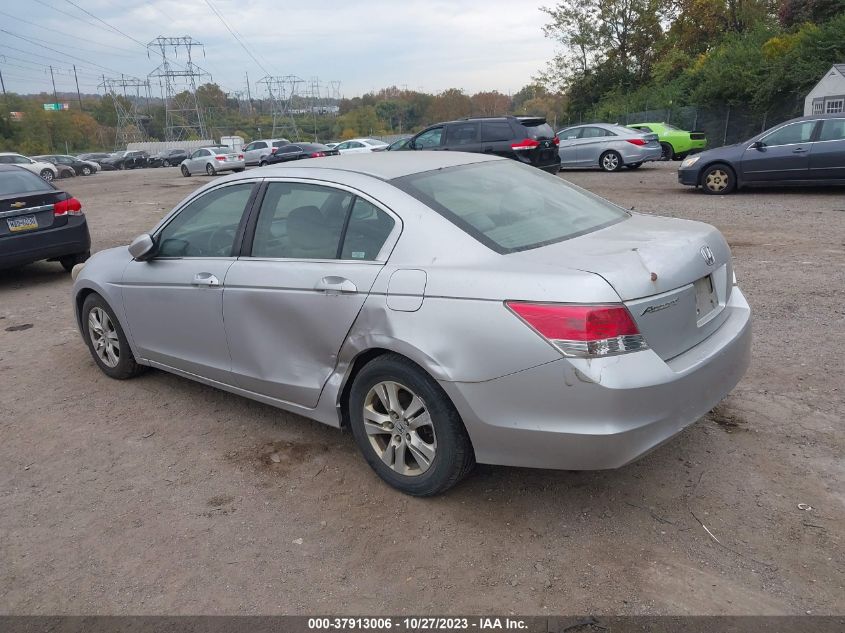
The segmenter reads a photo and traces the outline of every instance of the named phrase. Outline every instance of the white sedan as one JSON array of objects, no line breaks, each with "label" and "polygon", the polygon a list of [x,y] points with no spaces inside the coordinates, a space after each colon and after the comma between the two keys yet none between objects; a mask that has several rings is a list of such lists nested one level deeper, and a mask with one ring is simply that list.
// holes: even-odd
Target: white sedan
[{"label": "white sedan", "polygon": [[342,142],[335,147],[341,154],[367,153],[375,151],[379,151],[385,148],[388,144],[379,140],[368,138],[359,138]]},{"label": "white sedan", "polygon": [[56,166],[51,163],[44,161],[38,161],[16,153],[5,152],[0,154],[0,163],[5,164],[15,164],[42,177],[46,181],[51,181],[58,176],[58,170]]}]

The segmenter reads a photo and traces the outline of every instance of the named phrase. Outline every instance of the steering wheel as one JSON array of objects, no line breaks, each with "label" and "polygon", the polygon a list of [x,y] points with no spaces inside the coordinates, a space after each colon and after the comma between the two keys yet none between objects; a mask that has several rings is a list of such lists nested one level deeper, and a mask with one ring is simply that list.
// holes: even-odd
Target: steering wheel
[{"label": "steering wheel", "polygon": [[213,230],[210,234],[207,245],[207,250],[210,255],[225,257],[230,256],[235,234],[235,230],[230,227],[226,227]]}]

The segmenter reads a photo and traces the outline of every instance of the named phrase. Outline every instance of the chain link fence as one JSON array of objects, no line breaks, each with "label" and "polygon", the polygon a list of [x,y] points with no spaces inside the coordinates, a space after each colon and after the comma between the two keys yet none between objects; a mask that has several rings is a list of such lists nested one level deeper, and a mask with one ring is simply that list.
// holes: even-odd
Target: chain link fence
[{"label": "chain link fence", "polygon": [[610,122],[625,125],[637,123],[667,123],[684,130],[705,132],[709,148],[741,142],[773,126],[803,114],[803,97],[774,104],[762,113],[738,106],[701,106],[667,107],[630,112],[603,112],[601,117],[595,112],[585,112],[570,116],[567,124]]}]

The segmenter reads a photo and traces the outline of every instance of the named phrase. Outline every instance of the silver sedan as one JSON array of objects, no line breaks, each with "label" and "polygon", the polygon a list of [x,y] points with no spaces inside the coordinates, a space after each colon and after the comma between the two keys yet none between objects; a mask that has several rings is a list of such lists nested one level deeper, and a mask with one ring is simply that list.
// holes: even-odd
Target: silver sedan
[{"label": "silver sedan", "polygon": [[186,177],[203,172],[210,176],[226,171],[243,172],[246,166],[243,153],[234,151],[226,146],[212,146],[194,150],[180,165],[181,172]]},{"label": "silver sedan", "polygon": [[620,125],[610,124],[590,124],[568,127],[558,132],[561,168],[587,168],[598,167],[606,171],[616,171],[626,167],[630,169],[639,168],[644,162],[660,160],[662,156],[662,150],[656,134],[645,134]]},{"label": "silver sedan", "polygon": [[101,251],[75,270],[74,307],[81,332],[97,366],[108,376],[125,380],[152,366],[339,427],[348,427],[367,462],[384,481],[411,495],[432,495],[446,490],[469,472],[474,463],[566,469],[619,468],[661,444],[704,415],[736,386],[750,361],[750,309],[734,278],[729,247],[715,227],[695,222],[630,213],[546,173],[506,159],[466,153],[403,152],[354,155],[267,168],[219,179],[191,194],[149,232],[127,246]]}]

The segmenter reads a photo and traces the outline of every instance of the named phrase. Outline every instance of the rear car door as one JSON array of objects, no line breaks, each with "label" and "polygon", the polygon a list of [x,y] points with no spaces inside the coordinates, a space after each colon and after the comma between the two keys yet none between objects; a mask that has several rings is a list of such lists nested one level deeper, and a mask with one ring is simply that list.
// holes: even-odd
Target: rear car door
[{"label": "rear car door", "polygon": [[559,154],[562,165],[572,165],[576,164],[576,142],[581,128],[571,128],[558,131],[559,143]]},{"label": "rear car door", "polygon": [[259,212],[247,232],[243,256],[230,268],[223,296],[223,313],[237,386],[266,396],[312,408],[317,404],[322,388],[335,367],[337,355],[398,235],[399,221],[374,201],[342,187],[297,180],[279,180],[267,182]]},{"label": "rear car door", "polygon": [[809,173],[810,179],[838,179],[845,180],[845,117],[822,120],[810,152]]},{"label": "rear car door", "polygon": [[482,152],[488,154],[492,154],[504,157],[511,157],[512,151],[511,146],[514,137],[514,133],[510,123],[506,120],[490,121],[485,120],[481,122],[481,140]]},{"label": "rear car door", "polygon": [[183,206],[154,236],[158,249],[156,256],[147,261],[131,261],[125,269],[122,288],[126,321],[139,353],[144,358],[170,367],[225,383],[231,383],[231,363],[223,323],[223,293],[227,273],[235,260],[235,246],[239,242],[252,194],[257,186],[254,182],[235,181],[203,192]]},{"label": "rear car door", "polygon": [[482,147],[479,135],[480,133],[480,126],[478,122],[468,121],[449,124],[446,128],[446,136],[444,149],[455,151],[474,152],[472,153],[481,152]]},{"label": "rear car door", "polygon": [[812,140],[817,121],[813,120],[792,123],[777,129],[761,138],[762,145],[758,148],[751,145],[745,149],[741,162],[742,180],[746,182],[764,182],[798,180],[805,180],[809,178],[810,153],[813,147]]}]

